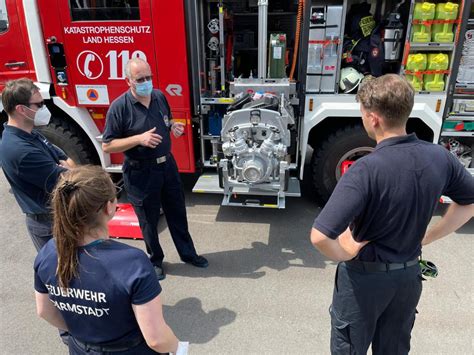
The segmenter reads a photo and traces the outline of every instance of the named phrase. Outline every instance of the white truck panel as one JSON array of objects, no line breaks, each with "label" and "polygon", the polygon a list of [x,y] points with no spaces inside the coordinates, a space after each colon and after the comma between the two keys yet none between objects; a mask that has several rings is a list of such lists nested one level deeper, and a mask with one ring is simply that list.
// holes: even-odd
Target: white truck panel
[{"label": "white truck panel", "polygon": [[[328,118],[336,119],[342,117],[361,117],[360,106],[355,100],[355,95],[323,95],[306,95],[305,102],[305,112],[301,132],[301,140],[300,151],[303,158],[306,156],[310,131],[324,120]],[[440,135],[442,124],[442,115],[445,103],[445,94],[440,94],[432,93],[428,95],[415,95],[415,103],[410,117],[415,117],[420,119],[432,130],[434,135],[433,142],[436,143]],[[303,179],[304,164],[301,164],[300,173],[300,179]],[[313,101],[313,110],[309,111],[309,105],[311,98]],[[441,102],[437,112],[436,107],[439,99]]]},{"label": "white truck panel", "polygon": [[45,83],[52,83],[47,57],[48,58],[44,42],[37,4],[35,0],[24,0],[23,2],[28,35],[37,79],[37,81]]}]

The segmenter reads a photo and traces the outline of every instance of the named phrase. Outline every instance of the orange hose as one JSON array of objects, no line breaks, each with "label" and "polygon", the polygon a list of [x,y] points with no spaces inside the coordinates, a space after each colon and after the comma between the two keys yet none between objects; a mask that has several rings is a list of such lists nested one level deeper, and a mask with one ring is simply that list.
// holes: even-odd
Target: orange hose
[{"label": "orange hose", "polygon": [[304,0],[299,0],[297,17],[296,26],[295,43],[293,57],[291,69],[290,74],[290,81],[293,80],[298,54],[299,45],[301,28],[301,22],[303,14],[304,4]]},{"label": "orange hose", "polygon": [[463,0],[462,0],[458,17],[459,22],[457,25],[455,37],[454,42],[456,46],[458,44],[459,36],[460,36],[461,24],[462,19],[464,10],[464,5],[465,1]]}]

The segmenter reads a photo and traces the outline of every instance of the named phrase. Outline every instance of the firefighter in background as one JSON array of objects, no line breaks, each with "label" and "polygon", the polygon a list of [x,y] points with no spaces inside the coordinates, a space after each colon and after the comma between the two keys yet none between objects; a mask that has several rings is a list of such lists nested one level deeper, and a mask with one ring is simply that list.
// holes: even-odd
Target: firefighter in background
[{"label": "firefighter in background", "polygon": [[[406,124],[414,102],[414,90],[408,82],[397,75],[390,74],[365,82],[360,88],[356,98],[360,102],[363,125],[369,136],[378,142],[374,152],[356,161],[346,173],[342,176],[328,202],[315,220],[311,234],[311,241],[320,252],[332,260],[341,261],[337,267],[334,293],[331,308],[331,354],[366,354],[371,343],[374,355],[409,354],[411,333],[415,318],[416,309],[422,290],[419,260],[422,246],[457,230],[474,215],[474,179],[454,155],[441,146],[419,140],[414,134],[406,135]],[[427,226],[442,194],[449,196],[454,202],[437,225],[426,233]]]},{"label": "firefighter in background", "polygon": [[204,257],[197,255],[188,227],[184,195],[176,163],[171,152],[170,130],[176,138],[183,134],[184,126],[178,122],[173,122],[170,109],[164,94],[159,90],[153,89],[151,68],[147,62],[138,58],[129,60],[126,66],[126,81],[130,89],[112,102],[106,118],[106,125],[103,136],[103,150],[108,153],[124,152],[125,156],[123,167],[124,184],[129,200],[134,207],[151,261],[160,280],[165,278],[162,263],[165,256],[159,242],[157,228],[160,215],[160,204],[164,212],[172,238],[181,260],[197,267],[208,267],[208,262]]},{"label": "firefighter in background", "polygon": [[75,166],[74,162],[64,154],[64,152],[53,145],[34,128],[38,126],[46,126],[49,122],[51,114],[46,106],[38,89],[31,80],[26,78],[7,82],[2,94],[2,102],[5,110],[8,115],[8,121],[4,127],[2,141],[1,158],[3,171],[11,187],[13,193],[22,211],[26,216],[26,226],[37,252],[52,238],[52,216],[50,212],[48,198],[61,173]]}]

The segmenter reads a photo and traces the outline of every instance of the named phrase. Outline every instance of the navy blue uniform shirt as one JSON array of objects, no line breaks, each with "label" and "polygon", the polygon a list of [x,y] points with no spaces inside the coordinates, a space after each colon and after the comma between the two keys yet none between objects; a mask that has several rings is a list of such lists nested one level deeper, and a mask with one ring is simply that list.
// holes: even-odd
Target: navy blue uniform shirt
[{"label": "navy blue uniform shirt", "polygon": [[419,140],[412,134],[406,136],[389,138],[380,142],[372,153],[358,160],[341,178],[328,202],[314,222],[313,227],[334,240],[350,225],[355,241],[371,241],[360,252],[356,259],[371,262],[375,261],[393,263],[410,261],[421,254],[421,242],[441,195],[446,195],[458,204],[465,205],[474,203],[474,179],[470,174],[450,152],[441,146]]},{"label": "navy blue uniform shirt", "polygon": [[34,129],[31,134],[16,127],[5,124],[2,137],[1,150],[1,160],[4,173],[7,179],[10,184],[15,197],[21,209],[24,213],[35,214],[42,214],[49,213],[49,194],[53,189],[57,181],[60,174],[67,169],[58,166],[60,160],[66,160],[67,156],[59,149],[47,141],[45,137]]},{"label": "navy blue uniform shirt", "polygon": [[41,249],[36,258],[34,266],[35,274],[35,291],[42,293],[48,293],[50,299],[54,305],[61,313],[68,327],[70,334],[82,342],[97,343],[117,342],[135,339],[140,336],[140,330],[132,308],[132,304],[139,305],[147,303],[160,294],[161,289],[152,265],[145,253],[138,249],[109,239],[99,243],[92,243],[80,248],[78,252],[79,277],[73,279],[66,289],[61,289],[56,278],[57,258],[57,251],[55,241],[51,240]]},{"label": "navy blue uniform shirt", "polygon": [[170,153],[171,145],[169,130],[171,115],[170,109],[165,97],[161,91],[155,89],[152,93],[149,108],[147,108],[138,101],[132,94],[130,90],[123,94],[113,101],[107,113],[105,129],[103,135],[103,142],[108,143],[114,139],[124,138],[143,133],[155,127],[156,129],[155,133],[159,134],[163,139],[161,143],[155,148],[146,147],[139,145],[124,152],[125,157],[136,160],[149,160],[164,156]]}]

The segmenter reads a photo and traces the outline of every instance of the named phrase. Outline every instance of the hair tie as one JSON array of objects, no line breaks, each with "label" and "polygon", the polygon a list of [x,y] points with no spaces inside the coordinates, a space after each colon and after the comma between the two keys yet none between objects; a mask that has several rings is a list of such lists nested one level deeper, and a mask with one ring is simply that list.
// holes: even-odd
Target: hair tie
[{"label": "hair tie", "polygon": [[62,189],[63,192],[68,195],[72,193],[78,189],[78,186],[74,183],[67,181],[66,181],[63,186]]}]

